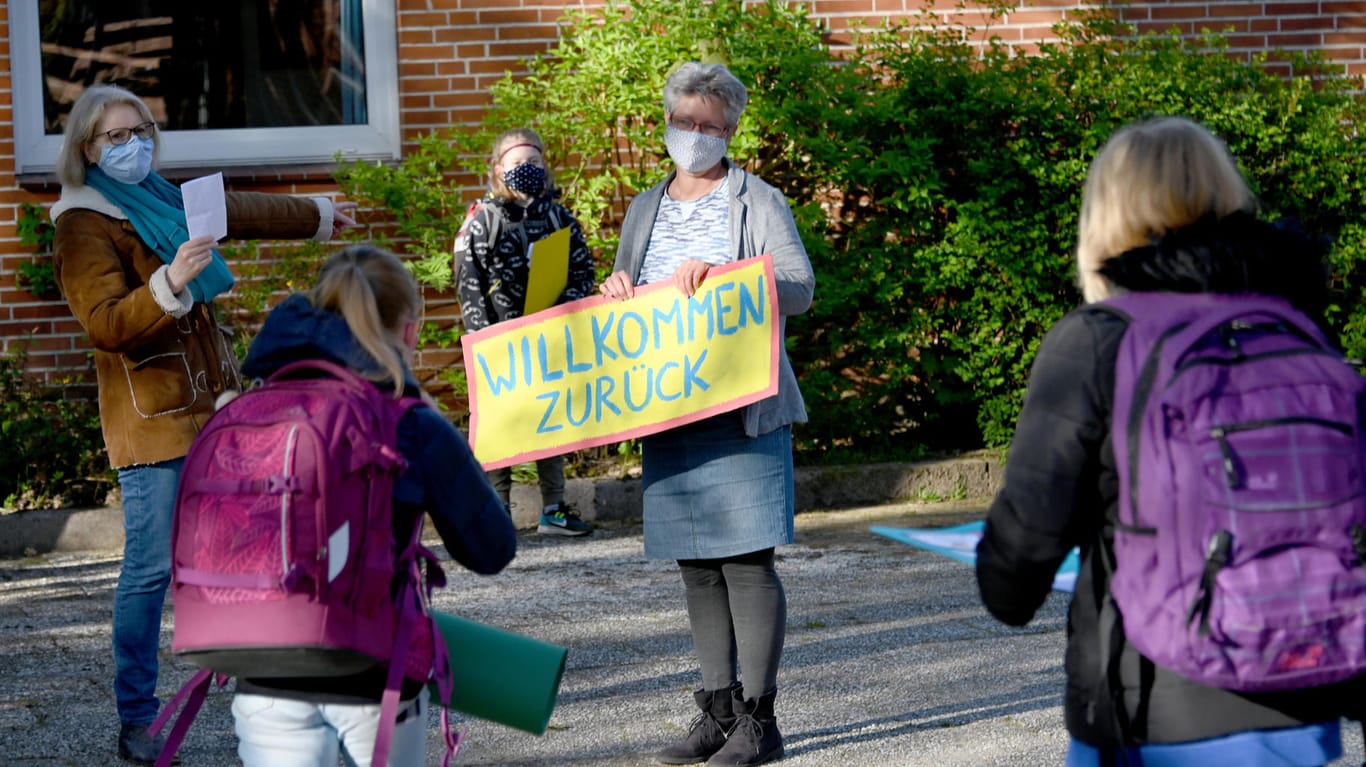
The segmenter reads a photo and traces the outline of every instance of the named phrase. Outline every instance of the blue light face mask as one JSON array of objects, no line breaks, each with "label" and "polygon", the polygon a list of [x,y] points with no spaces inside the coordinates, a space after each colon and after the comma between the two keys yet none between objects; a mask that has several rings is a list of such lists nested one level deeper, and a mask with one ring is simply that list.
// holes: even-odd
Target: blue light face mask
[{"label": "blue light face mask", "polygon": [[114,180],[125,184],[136,185],[147,177],[151,170],[154,145],[152,139],[132,137],[129,141],[119,145],[106,145],[102,147],[98,167]]}]

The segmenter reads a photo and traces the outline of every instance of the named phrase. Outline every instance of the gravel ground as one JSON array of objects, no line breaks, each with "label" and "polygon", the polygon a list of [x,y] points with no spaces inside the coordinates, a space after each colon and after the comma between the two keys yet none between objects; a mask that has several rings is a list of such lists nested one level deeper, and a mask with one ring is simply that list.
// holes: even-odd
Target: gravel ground
[{"label": "gravel ground", "polygon": [[[926,527],[961,523],[983,515],[981,502],[952,504],[903,504],[797,515],[798,543],[781,549],[779,567],[789,599],[787,643],[779,683],[778,713],[790,767],[849,765],[925,767],[1060,765],[1066,746],[1060,704],[1066,596],[1053,595],[1030,627],[1014,631],[993,621],[979,606],[971,568],[867,532],[870,525]],[[451,567],[449,585],[435,600],[439,609],[569,647],[567,668],[549,730],[540,737],[481,720],[456,720],[465,740],[455,764],[575,767],[653,765],[651,753],[684,733],[694,713],[689,692],[698,684],[679,578],[673,563],[644,560],[638,523],[606,522],[585,539],[548,538],[524,531],[517,559],[502,575],[482,577]],[[90,551],[0,561],[0,764],[22,767],[117,765],[109,633],[112,594],[118,571],[117,553]],[[196,721],[180,754],[186,767],[236,765],[228,693],[214,692]],[[169,654],[171,613],[167,610],[161,693],[171,695],[195,670]],[[1362,764],[1361,732],[1350,726],[1344,733],[1348,754],[1333,767]],[[428,764],[440,765],[434,713]]]}]

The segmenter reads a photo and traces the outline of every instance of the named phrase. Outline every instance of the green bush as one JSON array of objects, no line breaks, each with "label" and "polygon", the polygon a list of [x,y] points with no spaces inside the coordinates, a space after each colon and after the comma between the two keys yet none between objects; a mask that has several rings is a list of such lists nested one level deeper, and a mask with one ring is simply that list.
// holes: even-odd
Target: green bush
[{"label": "green bush", "polygon": [[[104,450],[97,405],[92,397],[80,397],[72,388],[81,381],[73,380],[58,386],[45,385],[26,373],[27,352],[21,345],[16,352],[0,355],[0,439],[6,447],[0,451],[0,508],[6,511],[51,507],[101,505],[115,485],[115,476],[110,467]],[[93,378],[93,363],[85,379]]]},{"label": "green bush", "polygon": [[492,87],[493,105],[483,125],[430,136],[398,166],[350,164],[338,174],[349,193],[389,209],[423,262],[418,275],[440,288],[451,280],[449,245],[463,211],[455,181],[462,173],[483,175],[488,142],[502,129],[525,123],[542,133],[566,201],[583,223],[604,271],[615,252],[615,228],[631,196],[664,176],[661,87],[670,69],[685,59],[724,60],[751,89],[751,100],[730,154],[788,194],[818,277],[813,310],[789,323],[788,345],[812,418],[795,433],[799,461],[808,462],[888,459],[1009,442],[1032,355],[1047,328],[1080,300],[1072,280],[1076,218],[1084,172],[1097,149],[1116,128],[1138,118],[1173,112],[1201,121],[1227,140],[1269,216],[1294,215],[1311,229],[1335,236],[1333,323],[1350,354],[1366,357],[1366,305],[1362,304],[1366,169],[1356,132],[1366,114],[1349,78],[1313,57],[1288,57],[1298,74],[1288,78],[1267,72],[1268,56],[1249,64],[1228,54],[1222,37],[1136,36],[1101,13],[1074,17],[1055,28],[1062,41],[1031,56],[1014,56],[998,44],[971,45],[976,34],[927,13],[915,23],[856,31],[853,51],[834,59],[804,4],[731,0],[638,0],[565,15],[558,46]]},{"label": "green bush", "polygon": [[238,360],[244,359],[252,339],[272,308],[290,294],[312,286],[322,265],[330,254],[328,244],[315,241],[296,243],[275,243],[265,246],[256,241],[240,241],[219,248],[235,273],[236,281],[232,291],[212,302],[219,325],[231,334],[234,353]]},{"label": "green bush", "polygon": [[52,245],[55,232],[44,207],[33,203],[21,203],[16,221],[16,229],[21,246],[31,249],[35,256],[33,260],[19,262],[16,277],[16,286],[41,299],[55,299],[61,295],[56,281],[54,265],[51,256]]}]

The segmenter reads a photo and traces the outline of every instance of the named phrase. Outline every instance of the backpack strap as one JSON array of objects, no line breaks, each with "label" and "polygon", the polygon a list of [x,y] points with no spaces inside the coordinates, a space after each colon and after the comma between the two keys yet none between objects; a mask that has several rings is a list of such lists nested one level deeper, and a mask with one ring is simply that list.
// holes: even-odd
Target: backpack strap
[{"label": "backpack strap", "polygon": [[396,723],[407,656],[410,649],[413,626],[412,612],[415,608],[412,603],[415,587],[410,583],[405,585],[402,594],[402,613],[394,640],[395,656],[390,662],[385,689],[381,698],[380,718],[371,763],[375,765],[387,765],[393,730]]},{"label": "backpack strap", "polygon": [[502,226],[502,217],[496,209],[490,209],[490,206],[485,205],[483,199],[478,199],[470,203],[467,207],[466,216],[458,231],[463,232],[480,211],[489,211],[486,217],[488,230],[487,235],[490,244],[495,243]]},{"label": "backpack strap", "polygon": [[572,217],[565,206],[552,200],[549,209],[549,218],[553,226],[553,231],[557,231],[571,226],[572,222]]},{"label": "backpack strap", "polygon": [[180,710],[175,722],[155,763],[155,767],[169,767],[173,760],[189,728],[197,716],[210,690],[211,682],[215,681],[221,690],[229,678],[225,675],[216,675],[209,669],[201,669],[192,676],[166,704],[149,728],[149,732],[154,736],[158,734],[174,715]]},{"label": "backpack strap", "polygon": [[[422,614],[419,619],[427,621],[432,643],[432,683],[442,703],[442,733],[445,750],[442,767],[449,767],[450,761],[457,755],[463,736],[451,727],[448,703],[452,697],[454,681],[449,655],[443,636],[431,614],[430,607],[433,588],[444,587],[447,580],[435,554],[424,546],[416,543],[418,555],[426,570],[424,599],[422,603]],[[418,570],[418,561],[414,561],[414,570]]]},{"label": "backpack strap", "polygon": [[1099,598],[1099,614],[1097,618],[1101,678],[1106,686],[1106,699],[1118,738],[1118,746],[1100,749],[1101,767],[1131,767],[1129,750],[1131,741],[1137,741],[1142,735],[1136,731],[1134,720],[1146,721],[1146,710],[1150,702],[1152,663],[1140,654],[1140,698],[1137,717],[1129,717],[1121,674],[1121,658],[1127,643],[1123,627],[1123,616],[1109,589],[1115,570],[1114,552],[1107,542],[1115,522],[1107,518],[1105,524],[1099,529],[1093,552],[1093,578],[1103,578],[1103,590]]},{"label": "backpack strap", "polygon": [[[427,608],[432,589],[445,585],[445,575],[433,553],[420,543],[422,522],[420,516],[409,542],[399,556],[399,565],[408,573],[399,596],[400,617],[394,643],[394,655],[390,658],[385,690],[381,698],[380,720],[372,758],[373,765],[386,765],[396,722],[402,687],[409,658],[413,650],[413,633],[419,621],[428,621],[433,644],[433,668],[432,679],[443,702],[442,725],[445,753],[442,767],[447,767],[459,750],[461,735],[451,729],[446,704],[450,699],[453,684],[446,645]],[[424,561],[427,566],[427,577],[422,575]]]},{"label": "backpack strap", "polygon": [[498,239],[504,227],[504,214],[498,205],[487,205],[485,199],[480,199],[472,202],[468,207],[465,221],[460,228],[461,233],[481,210],[485,213],[486,227],[487,231],[485,235],[490,248],[495,247]]},{"label": "backpack strap", "polygon": [[[487,231],[485,235],[490,248],[495,247],[504,225],[502,211],[495,205],[485,205],[485,198],[472,201],[467,208],[466,216],[457,233],[457,238],[463,233],[477,214],[481,211],[486,212],[485,218]],[[456,279],[460,281],[464,263],[456,263],[454,271]],[[451,250],[454,254],[454,244]]]}]

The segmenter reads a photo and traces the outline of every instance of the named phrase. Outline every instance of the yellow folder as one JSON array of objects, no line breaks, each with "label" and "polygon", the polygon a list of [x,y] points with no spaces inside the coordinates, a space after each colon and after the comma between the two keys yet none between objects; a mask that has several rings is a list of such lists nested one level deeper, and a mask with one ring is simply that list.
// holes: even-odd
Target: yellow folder
[{"label": "yellow folder", "polygon": [[570,228],[566,227],[556,231],[546,237],[531,244],[529,250],[530,270],[523,314],[528,315],[554,306],[567,285],[568,262],[570,241]]}]

